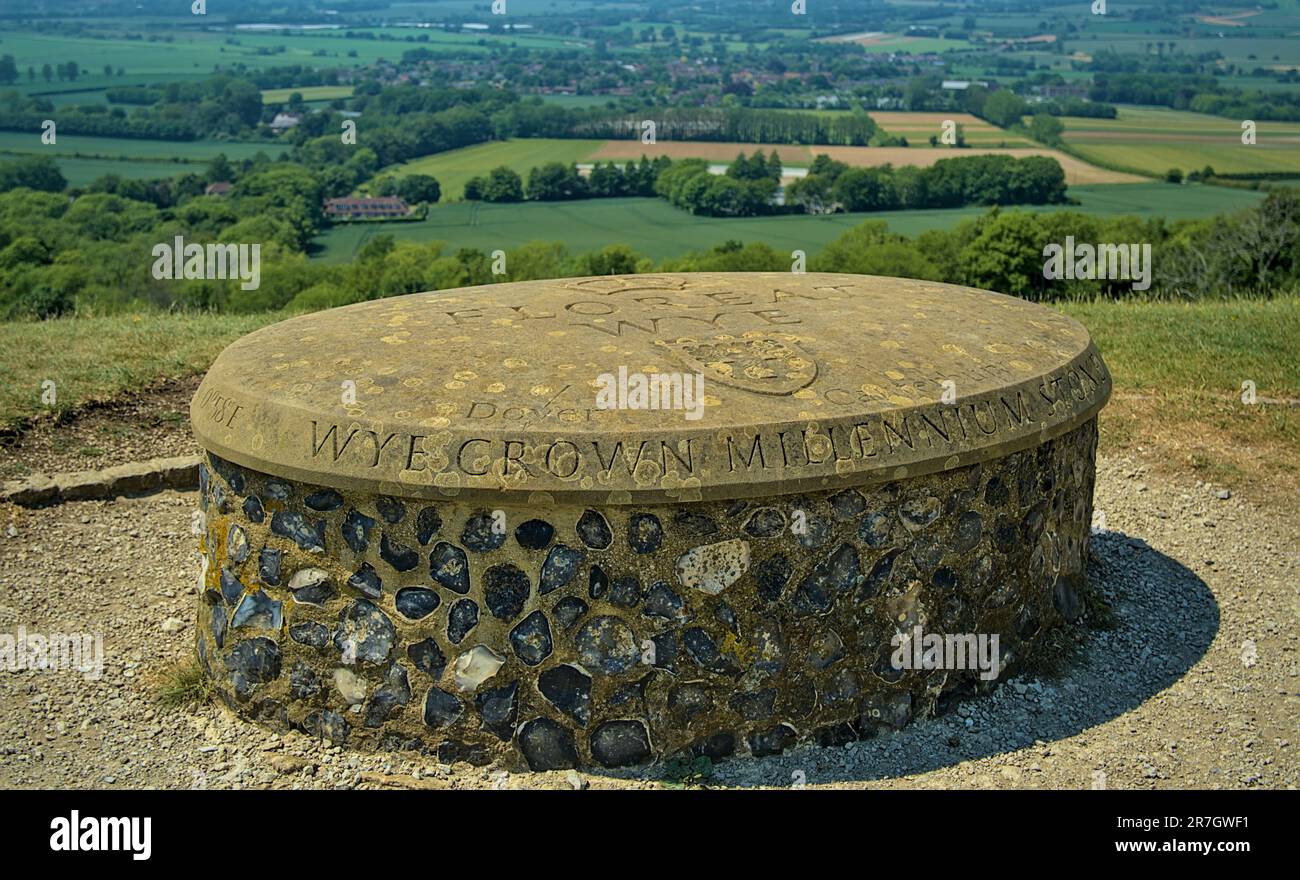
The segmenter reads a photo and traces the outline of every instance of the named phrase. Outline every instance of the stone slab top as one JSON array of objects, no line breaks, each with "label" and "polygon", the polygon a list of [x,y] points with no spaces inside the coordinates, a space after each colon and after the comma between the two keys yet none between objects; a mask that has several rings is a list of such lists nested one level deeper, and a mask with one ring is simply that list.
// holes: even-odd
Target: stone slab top
[{"label": "stone slab top", "polygon": [[554,503],[624,504],[745,498],[873,484],[972,464],[1034,446],[1092,419],[1110,396],[1111,377],[1083,325],[1049,308],[987,291],[909,279],[822,273],[685,273],[593,277],[496,284],[380,299],[293,318],[243,336],[220,353],[190,404],[197,441],[210,452],[255,470],[313,484],[387,495],[543,505]]}]

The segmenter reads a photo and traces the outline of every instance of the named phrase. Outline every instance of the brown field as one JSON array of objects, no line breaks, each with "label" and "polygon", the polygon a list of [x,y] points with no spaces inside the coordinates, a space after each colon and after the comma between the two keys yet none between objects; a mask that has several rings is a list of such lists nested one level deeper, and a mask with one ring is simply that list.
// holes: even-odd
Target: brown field
[{"label": "brown field", "polygon": [[[666,155],[673,159],[700,158],[718,162],[729,162],[742,152],[749,154],[761,149],[767,154],[777,151],[784,165],[806,166],[811,163],[814,155],[810,147],[802,145],[691,141],[664,141],[651,145],[643,144],[638,140],[609,140],[589,156],[589,161],[602,160],[636,160],[643,155],[654,156]],[[817,152],[825,152],[828,148],[817,147]]]}]

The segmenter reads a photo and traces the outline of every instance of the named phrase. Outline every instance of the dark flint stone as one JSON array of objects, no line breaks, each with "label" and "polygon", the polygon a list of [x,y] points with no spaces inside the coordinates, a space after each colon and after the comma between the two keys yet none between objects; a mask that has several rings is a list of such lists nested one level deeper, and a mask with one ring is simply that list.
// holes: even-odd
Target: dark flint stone
[{"label": "dark flint stone", "polygon": [[579,761],[572,732],[551,719],[540,717],[523,724],[519,731],[518,744],[531,770],[536,772],[576,768]]},{"label": "dark flint stone", "polygon": [[577,532],[579,537],[586,546],[593,549],[602,550],[606,549],[611,545],[613,537],[612,532],[604,516],[594,510],[586,509],[577,523]]},{"label": "dark flint stone", "polygon": [[201,496],[207,495],[210,478],[210,472],[206,462],[200,461],[198,469],[198,473],[200,485],[200,490]]},{"label": "dark flint stone", "polygon": [[609,600],[611,604],[625,608],[633,608],[641,602],[642,588],[640,580],[634,574],[615,579],[610,590]]},{"label": "dark flint stone", "polygon": [[952,551],[957,554],[962,554],[975,548],[979,543],[982,533],[982,519],[979,513],[975,511],[968,511],[959,518],[951,543]]},{"label": "dark flint stone", "polygon": [[1068,622],[1074,622],[1082,612],[1082,601],[1074,578],[1069,576],[1060,576],[1057,580],[1054,592],[1054,605],[1059,614]]},{"label": "dark flint stone", "polygon": [[478,605],[471,599],[462,599],[455,602],[449,611],[447,632],[449,641],[453,644],[459,644],[478,623]]},{"label": "dark flint stone", "polygon": [[938,589],[947,590],[953,590],[957,587],[958,581],[958,575],[951,569],[946,567],[942,567],[935,570],[931,578],[931,584]]},{"label": "dark flint stone", "polygon": [[368,663],[381,663],[387,659],[395,640],[395,629],[388,617],[372,603],[364,599],[357,599],[340,613],[338,626],[333,635],[333,645],[344,654],[345,662],[350,653],[355,660]]},{"label": "dark flint stone", "polygon": [[828,498],[835,519],[842,522],[851,520],[858,516],[866,510],[867,504],[865,499],[856,489],[846,489]]},{"label": "dark flint stone", "polygon": [[213,605],[210,609],[210,627],[213,638],[217,648],[219,649],[223,648],[228,626],[227,619],[227,614],[224,605]]},{"label": "dark flint stone", "polygon": [[778,713],[791,718],[804,718],[811,713],[817,705],[818,699],[817,689],[812,681],[796,676],[786,684],[785,689],[778,694]]},{"label": "dark flint stone", "polygon": [[1004,553],[1010,553],[1017,545],[1019,539],[1017,529],[1014,523],[1005,517],[999,517],[995,528],[993,540],[997,549]]},{"label": "dark flint stone", "polygon": [[552,611],[552,615],[561,628],[566,629],[571,627],[586,614],[589,608],[586,602],[579,598],[570,596],[563,598],[556,603]]},{"label": "dark flint stone", "polygon": [[674,515],[672,520],[673,526],[691,537],[699,538],[708,537],[718,532],[718,526],[711,518],[703,514],[695,513],[684,510],[678,510]]},{"label": "dark flint stone", "polygon": [[489,567],[484,574],[484,598],[490,612],[497,619],[508,622],[516,618],[521,612],[528,598],[531,586],[526,574],[513,564],[505,563]]},{"label": "dark flint stone", "polygon": [[382,534],[381,539],[380,557],[398,572],[403,572],[412,570],[418,566],[420,559],[418,552],[414,549],[397,542],[390,540],[387,534]]},{"label": "dark flint stone", "polygon": [[285,502],[289,500],[291,493],[291,489],[288,484],[274,480],[269,480],[263,485],[264,493],[271,498],[281,502]]},{"label": "dark flint stone", "polygon": [[608,705],[612,707],[621,706],[634,701],[644,706],[646,688],[656,674],[653,670],[638,681],[619,687],[608,696]]},{"label": "dark flint stone", "polygon": [[329,632],[326,626],[316,622],[306,621],[290,625],[289,630],[290,638],[299,643],[314,648],[324,648],[329,642]]},{"label": "dark flint stone", "polygon": [[899,516],[905,526],[912,530],[922,529],[932,524],[939,516],[943,509],[941,502],[926,490],[920,490],[907,496],[898,507]]},{"label": "dark flint stone", "polygon": [[792,569],[790,563],[784,555],[775,555],[758,564],[755,569],[755,578],[757,586],[757,594],[764,602],[775,602],[779,600],[792,574]]},{"label": "dark flint stone", "polygon": [[437,759],[440,763],[449,764],[464,762],[476,767],[486,766],[492,762],[492,755],[484,745],[476,743],[466,743],[452,740],[439,743],[436,750]]},{"label": "dark flint stone", "polygon": [[896,729],[903,728],[911,716],[912,708],[912,695],[908,692],[887,692],[876,695],[863,702],[859,725],[859,729],[865,730],[874,725],[886,725]]},{"label": "dark flint stone", "polygon": [[529,550],[541,550],[546,548],[550,543],[554,535],[555,529],[550,523],[539,519],[533,519],[521,523],[515,530],[515,538],[520,546]]},{"label": "dark flint stone", "polygon": [[257,685],[275,680],[281,674],[281,652],[276,642],[267,637],[255,637],[239,643],[224,657],[224,665],[231,674],[231,680],[237,696],[241,699],[246,698]]},{"label": "dark flint stone", "polygon": [[653,659],[653,667],[660,669],[664,669],[672,672],[676,672],[676,661],[679,652],[675,630],[671,630],[651,637],[654,652]]},{"label": "dark flint stone", "polygon": [[410,737],[397,733],[385,733],[380,740],[380,750],[391,752],[410,751],[424,754],[428,749],[423,741],[416,737]]},{"label": "dark flint stone", "polygon": [[424,547],[440,529],[442,524],[442,520],[436,508],[428,507],[422,509],[417,516],[416,525],[416,537],[419,544]]},{"label": "dark flint stone", "polygon": [[589,573],[589,596],[593,599],[600,599],[604,597],[608,589],[609,583],[609,579],[601,567],[593,564]]},{"label": "dark flint stone", "polygon": [[282,602],[271,599],[262,589],[254,593],[246,594],[235,609],[230,622],[231,628],[243,628],[279,630],[282,623]]},{"label": "dark flint stone", "polygon": [[672,713],[688,722],[697,715],[712,710],[714,704],[705,685],[693,682],[687,682],[671,688],[668,695],[668,708]]},{"label": "dark flint stone", "polygon": [[1043,530],[1046,522],[1047,502],[1040,501],[1032,507],[1025,515],[1022,521],[1021,530],[1025,541],[1031,544],[1037,541]]},{"label": "dark flint stone", "polygon": [[1000,477],[993,476],[984,487],[984,501],[991,508],[1003,508],[1009,500],[1010,495],[1009,490]]},{"label": "dark flint stone", "polygon": [[833,630],[824,630],[815,634],[810,641],[807,658],[809,664],[815,668],[824,670],[846,655],[843,642],[839,635]]},{"label": "dark flint stone", "polygon": [[761,757],[779,754],[794,744],[797,738],[796,730],[783,722],[768,730],[752,734],[749,739],[750,750],[754,757]]},{"label": "dark flint stone", "polygon": [[753,629],[750,635],[750,643],[756,650],[754,658],[754,667],[761,672],[771,674],[781,671],[784,667],[786,659],[786,645],[779,624],[774,621],[760,620]]},{"label": "dark flint stone", "polygon": [[842,669],[831,678],[827,686],[822,689],[821,696],[827,707],[850,702],[858,695],[860,688],[857,677],[851,669]]},{"label": "dark flint stone", "polygon": [[860,601],[868,599],[876,595],[892,574],[894,562],[901,551],[897,550],[892,550],[887,552],[874,562],[870,571],[864,579],[861,587],[858,592],[857,597]]},{"label": "dark flint stone", "polygon": [[216,506],[217,511],[223,514],[227,513],[228,507],[227,493],[225,487],[219,483],[214,483],[211,492],[212,503]]},{"label": "dark flint stone", "polygon": [[734,754],[736,745],[736,739],[734,733],[723,731],[709,736],[699,741],[691,747],[692,754],[697,757],[706,757],[713,761],[721,760]]},{"label": "dark flint stone", "polygon": [[397,663],[389,668],[384,681],[371,698],[365,710],[364,726],[368,728],[379,728],[391,715],[394,710],[409,703],[411,696],[408,676],[403,667]]},{"label": "dark flint stone", "polygon": [[814,732],[814,738],[818,745],[824,748],[843,746],[858,739],[858,733],[851,724],[846,722],[840,724],[821,728]]},{"label": "dark flint stone", "polygon": [[754,511],[744,526],[744,531],[753,537],[760,538],[769,538],[780,534],[785,528],[785,517],[778,509],[771,507],[763,507]]},{"label": "dark flint stone", "polygon": [[518,684],[513,682],[506,685],[484,691],[477,695],[475,701],[483,727],[504,742],[510,741],[513,736],[517,713],[517,700]]},{"label": "dark flint stone", "polygon": [[498,531],[494,528],[496,521],[490,510],[475,515],[466,522],[462,535],[462,544],[471,552],[482,553],[497,549],[503,545],[506,539],[506,534],[504,530]]},{"label": "dark flint stone", "polygon": [[398,524],[403,518],[405,514],[405,507],[399,500],[386,496],[377,496],[375,502],[378,513],[389,524]]},{"label": "dark flint stone", "polygon": [[332,584],[327,578],[315,583],[309,584],[291,592],[296,603],[321,607],[336,594]]},{"label": "dark flint stone", "polygon": [[470,587],[468,562],[465,552],[454,545],[444,542],[438,542],[430,555],[430,575],[438,583],[461,595],[468,593]]},{"label": "dark flint stone", "polygon": [[849,544],[843,544],[826,560],[816,565],[811,574],[801,582],[793,601],[793,610],[796,616],[806,616],[824,613],[830,610],[837,596],[858,586],[862,578],[857,549]]},{"label": "dark flint stone", "polygon": [[729,518],[736,518],[748,508],[748,503],[742,500],[736,500],[729,503],[724,510],[724,515]]},{"label": "dark flint stone", "polygon": [[717,605],[714,611],[714,617],[734,634],[739,636],[739,621],[733,609],[727,603],[723,602]]},{"label": "dark flint stone", "polygon": [[895,667],[893,661],[893,650],[886,649],[878,659],[873,668],[874,674],[883,680],[891,683],[900,681],[905,676],[906,670]]},{"label": "dark flint stone", "polygon": [[281,576],[280,572],[282,555],[281,551],[277,549],[263,548],[259,553],[259,578],[265,585],[279,586]]},{"label": "dark flint stone", "polygon": [[805,513],[803,520],[803,527],[795,532],[793,524],[792,530],[798,543],[803,547],[809,549],[816,549],[822,547],[832,537],[832,529],[829,523],[824,519]]},{"label": "dark flint stone", "polygon": [[910,548],[910,555],[917,568],[922,571],[927,571],[939,565],[943,558],[945,551],[945,546],[933,535],[919,535],[913,541]]},{"label": "dark flint stone", "polygon": [[273,533],[292,540],[303,550],[311,552],[323,552],[325,548],[324,535],[324,522],[320,521],[314,527],[305,516],[295,511],[277,511],[272,515],[271,529]]},{"label": "dark flint stone", "polygon": [[558,544],[548,554],[541,570],[539,584],[539,595],[545,595],[571,582],[585,557],[584,551]]},{"label": "dark flint stone", "polygon": [[629,518],[628,529],[628,541],[633,551],[639,554],[653,553],[659,549],[663,540],[663,529],[659,519],[655,515],[647,513],[636,513]]},{"label": "dark flint stone", "polygon": [[726,674],[734,674],[740,671],[732,658],[722,654],[712,636],[701,628],[695,627],[683,630],[682,641],[685,649],[699,666],[710,671]]},{"label": "dark flint stone", "polygon": [[304,720],[304,726],[308,732],[322,740],[327,740],[333,744],[341,746],[346,744],[350,731],[350,725],[340,714],[328,709],[310,713]]},{"label": "dark flint stone", "polygon": [[233,463],[210,453],[208,457],[213,469],[230,485],[233,491],[242,494],[245,487],[245,478],[241,469]]},{"label": "dark flint stone", "polygon": [[592,755],[599,763],[610,768],[632,766],[644,763],[650,758],[651,750],[647,731],[643,723],[635,720],[618,720],[605,723],[594,730],[591,735],[590,746]]},{"label": "dark flint stone", "polygon": [[884,513],[877,511],[866,515],[859,523],[858,532],[860,539],[871,548],[880,548],[889,542],[892,526],[892,520]]},{"label": "dark flint stone", "polygon": [[337,491],[330,489],[323,489],[308,495],[304,499],[305,506],[319,512],[327,512],[335,510],[341,507],[343,503],[342,495]]},{"label": "dark flint stone", "polygon": [[244,591],[244,585],[234,573],[223,567],[220,572],[219,578],[220,590],[222,597],[228,604],[233,605],[238,602]]},{"label": "dark flint stone", "polygon": [[301,700],[310,699],[318,694],[321,690],[317,673],[307,664],[298,660],[290,671],[289,684],[289,692],[293,698]]},{"label": "dark flint stone", "polygon": [[730,708],[747,721],[758,721],[771,717],[774,712],[777,693],[774,688],[768,688],[752,693],[739,693],[732,696],[729,701]]},{"label": "dark flint stone", "polygon": [[404,588],[397,591],[395,598],[395,606],[398,612],[408,619],[419,620],[431,614],[439,606],[441,599],[436,591],[423,588]]},{"label": "dark flint stone", "polygon": [[407,646],[407,655],[417,670],[425,673],[436,680],[440,677],[446,665],[446,658],[436,641],[430,637]]},{"label": "dark flint stone", "polygon": [[250,495],[245,500],[243,504],[243,510],[245,515],[251,522],[258,523],[263,522],[265,515],[265,511],[261,501],[256,495]]},{"label": "dark flint stone", "polygon": [[370,530],[374,527],[376,521],[354,509],[350,509],[344,518],[341,527],[341,534],[349,548],[358,554],[364,552],[368,546]]},{"label": "dark flint stone", "polygon": [[621,619],[611,616],[597,616],[588,621],[579,631],[576,640],[580,660],[585,667],[597,669],[608,674],[620,674],[633,667],[641,657],[632,630]]},{"label": "dark flint stone", "polygon": [[382,580],[369,563],[362,563],[361,567],[348,579],[348,586],[370,598],[379,598],[382,594]]},{"label": "dark flint stone", "polygon": [[533,612],[511,630],[509,634],[509,640],[516,655],[521,661],[530,666],[537,666],[551,654],[553,646],[549,624],[544,614],[539,610]]},{"label": "dark flint stone", "polygon": [[580,669],[570,664],[562,664],[542,672],[538,678],[538,690],[556,709],[572,718],[584,728],[590,720],[590,698],[592,678]]},{"label": "dark flint stone", "polygon": [[423,717],[424,723],[430,727],[445,727],[455,722],[463,713],[464,707],[459,698],[437,687],[431,687],[426,694]]},{"label": "dark flint stone", "polygon": [[678,622],[685,622],[689,616],[684,609],[684,601],[668,584],[662,581],[656,581],[649,589],[642,613],[648,616]]}]

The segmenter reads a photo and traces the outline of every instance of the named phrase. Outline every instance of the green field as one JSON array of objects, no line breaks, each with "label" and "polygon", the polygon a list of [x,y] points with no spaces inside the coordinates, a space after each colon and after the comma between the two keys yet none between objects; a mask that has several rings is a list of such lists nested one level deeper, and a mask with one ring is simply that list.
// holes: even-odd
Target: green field
[{"label": "green field", "polygon": [[582,162],[604,144],[605,140],[592,140],[531,138],[491,142],[422,157],[389,169],[397,173],[417,173],[433,175],[441,185],[444,200],[459,200],[462,196],[465,183],[474,176],[483,174],[492,168],[503,165],[511,168],[524,177],[532,167],[555,161],[566,163]]},{"label": "green field", "polygon": [[[197,164],[156,161],[121,161],[109,159],[85,158],[64,158],[57,159],[58,167],[70,186],[83,187],[106,175],[114,175],[126,179],[152,180],[171,177],[186,172],[201,172],[205,166]],[[0,161],[18,158],[18,154],[0,152]]]},{"label": "green field", "polygon": [[296,92],[300,94],[305,102],[326,102],[338,99],[352,97],[355,87],[350,86],[317,86],[275,89],[266,89],[261,92],[263,103],[267,104],[288,102],[292,94]]},{"label": "green field", "polygon": [[272,142],[248,142],[205,140],[189,141],[175,141],[57,134],[56,143],[42,144],[40,131],[31,133],[7,131],[0,131],[0,152],[120,160],[169,160],[205,162],[223,153],[231,160],[251,158],[261,152],[273,158],[290,149],[292,145]]},{"label": "green field", "polygon": [[1162,108],[1123,106],[1115,120],[1065,117],[1065,138],[1072,151],[1088,160],[1102,165],[1160,175],[1175,167],[1185,172],[1210,166],[1223,173],[1300,172],[1300,123],[1258,121],[1256,143],[1252,145],[1243,144],[1241,122],[1237,120]]},{"label": "green field", "polygon": [[[928,229],[949,228],[962,220],[977,217],[988,209],[978,207],[819,216],[799,215],[747,218],[713,218],[690,215],[658,199],[636,199],[605,199],[552,203],[484,204],[457,203],[433,207],[427,219],[418,222],[353,224],[333,227],[315,240],[318,257],[328,262],[348,262],[367,239],[382,232],[403,239],[445,242],[451,250],[465,247],[483,250],[510,249],[531,241],[562,241],[572,254],[593,251],[612,243],[625,243],[639,253],[659,261],[735,239],[746,242],[765,242],[780,251],[801,249],[811,254],[866,219],[884,219],[895,232],[912,236]],[[1078,210],[1108,215],[1163,216],[1173,219],[1205,216],[1252,205],[1262,196],[1257,192],[1219,187],[1153,183],[1075,187],[1069,193],[1082,202]],[[1031,210],[1056,210],[1052,206]]]}]

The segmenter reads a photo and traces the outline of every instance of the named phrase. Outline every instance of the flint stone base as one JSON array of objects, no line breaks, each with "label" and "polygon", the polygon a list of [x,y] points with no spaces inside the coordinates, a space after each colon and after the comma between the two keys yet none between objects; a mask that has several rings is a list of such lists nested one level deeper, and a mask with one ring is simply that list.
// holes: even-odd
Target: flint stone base
[{"label": "flint stone base", "polygon": [[456,760],[542,770],[640,765],[675,755],[772,755],[803,741],[840,745],[942,710],[950,700],[992,688],[977,670],[899,670],[891,662],[895,633],[997,634],[1002,676],[1029,657],[1050,628],[1079,614],[1091,515],[1097,433],[1095,418],[1047,443],[980,464],[870,487],[747,500],[636,506],[485,507],[347,493],[270,477],[208,455],[200,469],[204,562],[198,633],[198,656],[223,700],[247,717],[360,749],[411,750]]}]

